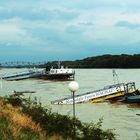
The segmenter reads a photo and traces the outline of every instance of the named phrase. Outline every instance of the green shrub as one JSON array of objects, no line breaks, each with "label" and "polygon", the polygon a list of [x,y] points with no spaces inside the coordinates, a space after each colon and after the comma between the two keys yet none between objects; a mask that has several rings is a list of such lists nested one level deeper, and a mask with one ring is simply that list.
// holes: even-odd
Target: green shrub
[{"label": "green shrub", "polygon": [[45,108],[47,107],[42,107],[41,103],[37,101],[37,99],[31,100],[31,98],[26,99],[21,96],[23,95],[19,95],[15,94],[10,96],[5,97],[5,99],[6,101],[14,106],[18,106],[22,108],[22,112],[32,117],[33,121],[40,124],[44,131],[45,129],[47,136],[52,136],[56,134],[58,134],[64,138],[65,139],[84,140],[116,140],[116,135],[110,129],[106,130],[103,130],[101,129],[102,125],[102,120],[101,118],[97,124],[91,123],[82,123],[79,119],[71,117],[68,115],[63,115],[56,113],[51,112],[51,109]]}]

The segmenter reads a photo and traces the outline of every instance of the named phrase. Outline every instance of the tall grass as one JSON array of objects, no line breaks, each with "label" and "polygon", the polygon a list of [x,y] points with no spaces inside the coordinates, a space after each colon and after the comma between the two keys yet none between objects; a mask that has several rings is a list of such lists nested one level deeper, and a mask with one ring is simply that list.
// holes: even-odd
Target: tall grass
[{"label": "tall grass", "polygon": [[3,137],[4,139],[8,138],[17,140],[23,139],[28,140],[28,139],[37,140],[35,139],[45,140],[46,133],[45,135],[45,133],[40,126],[39,123],[37,123],[33,122],[31,117],[21,112],[19,108],[13,107],[13,106],[9,104],[5,104],[4,106],[4,101],[1,100],[0,103],[0,132],[1,138]]}]

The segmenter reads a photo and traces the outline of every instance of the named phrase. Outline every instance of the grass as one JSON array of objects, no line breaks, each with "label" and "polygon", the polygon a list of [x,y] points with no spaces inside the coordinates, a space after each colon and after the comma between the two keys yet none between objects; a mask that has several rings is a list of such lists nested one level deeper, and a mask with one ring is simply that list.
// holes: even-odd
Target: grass
[{"label": "grass", "polygon": [[13,107],[13,106],[9,104],[3,105],[2,101],[1,99],[0,112],[0,137],[6,140],[8,139],[6,138],[13,140],[13,139],[16,140],[38,140],[36,139],[44,140],[46,139],[45,135],[46,135],[44,131],[42,129],[39,124],[34,122],[30,116],[28,116],[21,112],[20,108]]}]

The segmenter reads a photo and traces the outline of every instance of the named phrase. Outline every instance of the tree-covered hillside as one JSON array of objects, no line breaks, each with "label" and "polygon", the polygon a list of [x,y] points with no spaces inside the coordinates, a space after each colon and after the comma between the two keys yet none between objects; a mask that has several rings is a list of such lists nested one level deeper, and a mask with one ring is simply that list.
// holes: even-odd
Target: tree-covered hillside
[{"label": "tree-covered hillside", "polygon": [[[125,54],[117,55],[112,55],[108,54],[106,55],[99,56],[84,58],[86,59],[71,61],[62,61],[61,63],[62,65],[74,68],[140,68],[140,54],[129,55]],[[46,65],[49,67],[53,66],[56,67],[57,65],[57,61],[52,61],[54,62],[48,62]]]},{"label": "tree-covered hillside", "polygon": [[[140,54],[128,55],[129,54],[113,55],[107,54],[105,55],[89,57],[85,58],[81,60],[67,61],[61,61],[61,65],[65,66],[63,67],[77,68],[140,68]],[[49,68],[53,66],[54,68],[57,67],[58,67],[58,61],[56,60],[57,61],[45,62],[35,63],[29,62],[31,63],[24,62],[26,63],[20,62],[13,62],[9,63],[7,62],[4,64],[0,65],[1,66],[0,68],[4,67],[9,68],[35,68],[33,67],[40,68],[45,68],[45,67]]]}]

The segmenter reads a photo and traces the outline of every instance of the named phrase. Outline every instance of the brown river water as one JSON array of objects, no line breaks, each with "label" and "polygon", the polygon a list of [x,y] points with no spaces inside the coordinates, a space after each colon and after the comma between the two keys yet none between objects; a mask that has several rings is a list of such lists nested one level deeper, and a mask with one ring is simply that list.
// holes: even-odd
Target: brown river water
[{"label": "brown river water", "polygon": [[[117,140],[136,140],[137,137],[140,136],[140,126],[139,124],[140,120],[140,116],[136,114],[140,114],[140,105],[134,105],[115,103],[112,104],[108,102],[102,103],[86,103],[76,104],[76,117],[85,122],[93,122],[98,123],[99,118],[103,118],[103,123],[102,125],[103,129],[115,129],[114,131],[117,135]],[[25,96],[37,97],[41,101],[43,105],[52,108],[52,112],[53,111],[63,114],[68,114],[72,116],[73,112],[72,105],[51,105],[51,101],[54,100],[70,96],[71,94],[68,88],[69,81],[57,81],[30,79],[25,80],[17,81],[7,81],[1,80],[0,92],[0,96],[2,96],[13,93],[13,91],[35,91],[35,93],[25,93]],[[76,80],[79,84],[79,90],[75,94],[79,94],[103,88],[105,86],[113,84],[112,69],[75,69],[76,73]],[[116,69],[116,72],[118,75],[119,82],[127,83],[128,82],[135,82],[136,88],[140,89],[140,69]],[[19,71],[23,71],[26,69],[0,69],[0,76],[7,73],[11,73]]]}]

